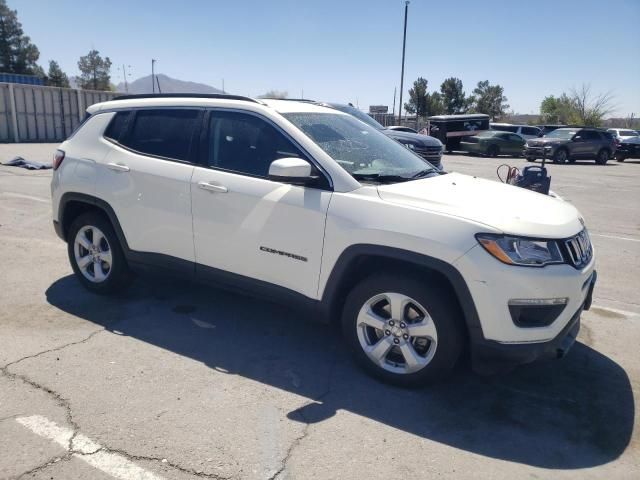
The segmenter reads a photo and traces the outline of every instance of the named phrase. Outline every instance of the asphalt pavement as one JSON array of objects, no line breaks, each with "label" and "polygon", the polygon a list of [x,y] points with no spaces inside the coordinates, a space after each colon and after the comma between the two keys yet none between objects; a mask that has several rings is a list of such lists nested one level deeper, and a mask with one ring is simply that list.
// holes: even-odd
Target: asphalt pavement
[{"label": "asphalt pavement", "polygon": [[[169,278],[139,278],[128,292],[116,298],[99,297],[83,290],[72,275],[64,245],[52,230],[49,190],[51,171],[30,171],[0,166],[0,478],[57,479],[339,479],[512,478],[631,479],[640,477],[640,440],[635,402],[640,395],[640,186],[640,160],[597,166],[592,163],[549,166],[553,190],[578,207],[586,219],[596,251],[599,277],[592,310],[584,314],[579,340],[565,359],[525,366],[507,375],[480,378],[462,365],[449,381],[419,390],[401,390],[370,379],[353,364],[337,332],[285,307]],[[494,179],[497,165],[526,166],[524,159],[444,156],[445,169]],[[17,155],[48,162],[55,145],[0,145],[0,163]]]}]

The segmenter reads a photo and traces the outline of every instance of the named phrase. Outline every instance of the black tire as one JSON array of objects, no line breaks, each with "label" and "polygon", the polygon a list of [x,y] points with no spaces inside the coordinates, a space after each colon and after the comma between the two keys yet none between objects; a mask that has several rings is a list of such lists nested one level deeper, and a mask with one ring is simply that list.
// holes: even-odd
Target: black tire
[{"label": "black tire", "polygon": [[624,162],[625,158],[625,156],[623,155],[616,155],[616,160],[619,162]]},{"label": "black tire", "polygon": [[532,157],[526,157],[526,160],[529,162],[535,162],[536,160],[536,158]]},{"label": "black tire", "polygon": [[564,148],[561,148],[557,149],[553,156],[553,163],[562,164],[566,163],[569,159],[569,155],[568,151]]},{"label": "black tire", "polygon": [[595,162],[599,165],[605,165],[608,161],[610,157],[610,153],[609,150],[602,148],[598,153]]},{"label": "black tire", "polygon": [[497,157],[500,153],[500,148],[496,145],[490,145],[487,150],[487,155],[491,157]]},{"label": "black tire", "polygon": [[[372,376],[386,382],[403,387],[417,387],[440,379],[451,373],[459,358],[464,346],[463,318],[455,297],[443,287],[426,282],[422,279],[397,273],[371,275],[355,286],[347,296],[343,310],[342,321],[343,334],[357,362]],[[426,352],[425,358],[432,358],[420,370],[409,373],[397,373],[387,370],[370,359],[361,343],[359,335],[365,335],[362,328],[358,326],[358,313],[368,302],[377,295],[390,292],[401,294],[415,301],[427,311],[430,316],[437,333],[437,341],[434,346],[435,350],[431,355]],[[367,331],[372,331],[380,336],[377,341],[381,342],[387,334],[390,340],[395,341],[397,337],[387,332],[367,327]],[[393,345],[382,361],[386,364],[388,355],[400,353],[400,346]],[[417,342],[416,337],[410,337],[404,343]],[[412,308],[405,305],[403,311],[408,315]]]},{"label": "black tire", "polygon": [[[67,238],[68,254],[69,260],[76,276],[82,285],[88,290],[98,294],[111,294],[119,292],[129,286],[132,276],[120,244],[111,224],[104,215],[97,212],[88,212],[77,217],[70,226]],[[76,259],[76,238],[80,229],[96,228],[103,234],[106,244],[105,251],[110,253],[111,260],[106,277],[103,281],[89,280],[82,271]],[[92,269],[95,273],[95,264]]]}]

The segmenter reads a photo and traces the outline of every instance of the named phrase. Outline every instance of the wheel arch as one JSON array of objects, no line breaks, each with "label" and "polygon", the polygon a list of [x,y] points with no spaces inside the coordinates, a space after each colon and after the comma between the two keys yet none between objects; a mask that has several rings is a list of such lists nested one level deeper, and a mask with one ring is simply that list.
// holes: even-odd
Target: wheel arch
[{"label": "wheel arch", "polygon": [[103,214],[110,222],[117,236],[121,246],[125,253],[129,251],[128,245],[126,238],[113,208],[105,201],[93,196],[85,194],[73,192],[67,192],[61,197],[59,209],[60,227],[61,236],[64,241],[68,241],[67,236],[71,225],[76,218],[80,215],[90,211],[97,211]]},{"label": "wheel arch", "polygon": [[441,282],[442,286],[448,289],[457,301],[462,313],[468,335],[473,338],[482,337],[482,331],[477,311],[470,292],[465,280],[457,269],[445,261],[419,253],[391,247],[367,244],[351,245],[341,254],[329,276],[323,292],[321,301],[325,316],[330,322],[339,321],[344,302],[351,288],[362,279],[376,272],[394,269],[406,271],[413,275],[420,276],[428,275],[429,278]]}]

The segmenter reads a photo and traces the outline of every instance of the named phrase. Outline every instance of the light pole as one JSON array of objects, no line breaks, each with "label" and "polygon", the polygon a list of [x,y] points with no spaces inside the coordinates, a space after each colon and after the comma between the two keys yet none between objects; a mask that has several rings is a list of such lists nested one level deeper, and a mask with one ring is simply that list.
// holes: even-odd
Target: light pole
[{"label": "light pole", "polygon": [[410,2],[407,0],[405,3],[404,28],[403,39],[402,60],[401,73],[400,94],[399,97],[399,109],[398,124],[401,124],[402,112],[402,100],[403,90],[404,70],[405,60],[406,38],[407,22],[408,10],[408,6]]},{"label": "light pole", "polygon": [[152,59],[151,63],[152,69],[152,92],[155,93],[155,65],[156,59]]}]

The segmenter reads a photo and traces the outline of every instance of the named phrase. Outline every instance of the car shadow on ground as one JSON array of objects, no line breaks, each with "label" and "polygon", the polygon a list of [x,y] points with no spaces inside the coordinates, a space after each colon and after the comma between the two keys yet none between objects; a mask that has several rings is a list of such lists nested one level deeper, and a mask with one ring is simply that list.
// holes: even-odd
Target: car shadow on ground
[{"label": "car shadow on ground", "polygon": [[119,297],[102,297],[87,293],[71,275],[54,282],[46,292],[47,301],[55,307],[106,328],[203,363],[223,374],[237,375],[309,398],[309,404],[287,414],[290,420],[307,423],[318,423],[330,418],[339,410],[345,410],[417,436],[480,455],[544,468],[573,469],[596,466],[615,460],[629,444],[633,428],[635,406],[629,378],[619,365],[586,345],[577,343],[565,359],[522,367],[511,374],[494,377],[479,377],[462,366],[449,381],[417,390],[398,389],[375,381],[355,367],[334,328],[304,320],[304,315],[280,306],[205,286],[167,279],[138,279],[127,293]]}]

